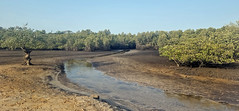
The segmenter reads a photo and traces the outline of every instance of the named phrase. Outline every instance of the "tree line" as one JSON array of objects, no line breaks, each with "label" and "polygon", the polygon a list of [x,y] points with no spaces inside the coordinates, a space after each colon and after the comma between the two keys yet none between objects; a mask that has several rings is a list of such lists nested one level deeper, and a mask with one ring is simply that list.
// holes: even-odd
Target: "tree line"
[{"label": "tree line", "polygon": [[71,31],[58,31],[54,33],[50,32],[48,33],[44,30],[35,30],[25,27],[20,27],[16,26],[18,27],[11,27],[6,29],[1,27],[0,28],[0,48],[2,49],[13,50],[18,49],[21,47],[25,47],[31,49],[52,50],[66,50],[79,51],[83,50],[88,51],[102,50],[123,49],[133,49],[136,47],[135,42],[135,35],[129,33],[129,34],[122,33],[120,34],[113,34],[108,30],[100,31],[96,33],[88,29],[75,32],[75,33]]},{"label": "tree line", "polygon": [[90,29],[73,32],[68,30],[66,31],[48,32],[48,33],[44,30],[35,30],[25,27],[17,27],[19,26],[7,28],[0,27],[0,49],[14,50],[19,48],[24,47],[31,49],[52,50],[64,50],[81,51],[83,50],[88,51],[103,50],[126,49],[142,49],[140,50],[153,49],[158,50],[161,56],[165,56],[174,61],[178,65],[195,65],[202,66],[208,64],[223,64],[232,63],[238,61],[239,55],[239,22],[235,22],[217,29],[216,28],[198,29],[197,30],[189,29],[184,31],[180,30],[172,31],[158,31],[144,32],[136,34],[127,33],[113,34],[109,30],[105,30],[97,32],[92,32]]}]

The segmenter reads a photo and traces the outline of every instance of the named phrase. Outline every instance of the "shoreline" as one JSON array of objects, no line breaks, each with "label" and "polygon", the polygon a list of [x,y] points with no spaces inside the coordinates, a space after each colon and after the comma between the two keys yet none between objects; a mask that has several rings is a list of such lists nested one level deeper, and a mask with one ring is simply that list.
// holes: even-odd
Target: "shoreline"
[{"label": "shoreline", "polygon": [[[194,95],[190,95],[172,92],[166,91],[164,89],[164,92],[165,94],[170,96],[174,98],[176,97],[178,99],[182,99],[182,100],[186,99],[195,100],[193,99],[197,100],[202,101],[200,100],[204,101],[208,101],[208,102],[212,104],[210,105],[216,105],[221,106],[221,105],[229,108],[230,110],[230,108],[235,109],[233,108],[238,109],[239,109],[239,107],[236,105],[232,104],[228,104],[224,102],[224,103],[216,101],[200,96]],[[141,85],[144,86],[148,86],[154,88],[156,88],[151,85],[144,84],[142,85],[143,84],[138,82],[136,83]],[[95,67],[93,63],[94,60],[86,60],[88,59],[84,60],[93,64],[93,67]],[[114,77],[114,78],[122,80],[121,78]],[[107,74],[104,72],[107,76],[109,74]],[[128,80],[123,80],[126,81]],[[112,56],[114,56],[113,54]],[[101,69],[100,71],[102,71]],[[111,103],[110,105],[112,105]],[[130,106],[129,108],[131,108]],[[137,107],[136,108],[137,110]]]},{"label": "shoreline", "polygon": [[[49,81],[49,82],[52,87],[53,85],[53,88],[59,88],[57,89],[65,92],[69,94],[74,94],[80,96],[87,96],[96,100],[100,102],[106,103],[110,105],[113,110],[124,110],[129,111],[131,109],[140,110],[140,108],[133,106],[135,107],[127,107],[122,104],[112,100],[113,99],[109,97],[98,93],[84,87],[75,83],[70,81],[66,76],[66,73],[64,72],[64,68],[63,64],[60,64],[56,66],[58,67],[56,71],[59,73],[52,78],[56,78]],[[99,96],[99,99],[96,99],[93,97],[98,96]]]},{"label": "shoreline", "polygon": [[[98,58],[91,60],[91,61],[98,70],[102,71],[106,74],[125,81],[134,82],[138,83],[145,86],[149,86],[161,89],[168,93],[172,94],[176,94],[204,98],[213,101],[217,103],[238,107],[239,110],[239,94],[238,90],[239,86],[239,80],[238,82],[239,75],[237,74],[239,70],[238,68],[227,69],[209,68],[193,68],[193,69],[186,67],[176,67],[173,63],[166,59],[158,56],[154,51],[142,51],[134,50],[124,54],[108,56],[104,58]],[[215,75],[209,74],[212,72],[219,73]]]}]

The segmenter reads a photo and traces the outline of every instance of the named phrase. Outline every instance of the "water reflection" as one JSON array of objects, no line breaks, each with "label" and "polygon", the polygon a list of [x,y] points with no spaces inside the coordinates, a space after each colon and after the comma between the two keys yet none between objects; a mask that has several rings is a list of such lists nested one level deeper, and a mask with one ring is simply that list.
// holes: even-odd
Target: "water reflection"
[{"label": "water reflection", "polygon": [[156,88],[138,85],[137,83],[129,82],[122,81],[107,75],[100,71],[95,69],[92,65],[93,64],[80,60],[70,60],[72,61],[65,62],[65,71],[67,75],[67,76],[71,81],[80,85],[86,87],[99,93],[110,97],[114,100],[119,100],[128,103],[136,105],[139,107],[146,109],[164,109],[168,110],[187,111],[193,111],[191,110],[202,111],[207,110],[214,111],[218,111],[233,110],[231,111],[237,110],[233,107],[217,103],[198,97],[188,96],[184,95],[168,94],[161,90]]}]

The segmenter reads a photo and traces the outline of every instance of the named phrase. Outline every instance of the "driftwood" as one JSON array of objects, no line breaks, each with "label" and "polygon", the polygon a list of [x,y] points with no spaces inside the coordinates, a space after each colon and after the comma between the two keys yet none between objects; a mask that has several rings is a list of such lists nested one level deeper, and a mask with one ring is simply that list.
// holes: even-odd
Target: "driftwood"
[{"label": "driftwood", "polygon": [[23,65],[32,65],[31,60],[30,54],[32,51],[25,48],[21,48],[23,47],[20,48],[24,51],[25,55],[24,58],[23,56],[24,61]]}]

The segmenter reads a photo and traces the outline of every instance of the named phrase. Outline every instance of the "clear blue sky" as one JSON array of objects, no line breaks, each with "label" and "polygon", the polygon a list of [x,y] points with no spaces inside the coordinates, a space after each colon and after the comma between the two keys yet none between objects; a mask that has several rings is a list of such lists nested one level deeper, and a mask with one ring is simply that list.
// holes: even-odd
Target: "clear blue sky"
[{"label": "clear blue sky", "polygon": [[60,31],[69,30],[76,31],[86,29],[90,29],[96,33],[100,30],[109,29],[113,33],[129,32],[134,33],[148,31],[164,30],[166,31],[182,29],[181,30],[213,27],[218,28],[235,21],[239,20],[239,0],[0,0],[0,26],[6,28],[13,26],[22,26],[27,22],[29,28],[41,30],[52,31],[54,32],[60,30]]}]

